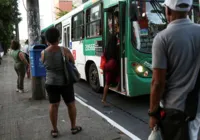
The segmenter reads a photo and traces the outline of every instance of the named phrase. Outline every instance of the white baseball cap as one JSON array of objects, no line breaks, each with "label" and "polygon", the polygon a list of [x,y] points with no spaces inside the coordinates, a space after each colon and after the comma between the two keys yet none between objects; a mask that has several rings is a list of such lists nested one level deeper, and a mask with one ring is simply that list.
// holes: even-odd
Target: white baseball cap
[{"label": "white baseball cap", "polygon": [[[192,0],[164,0],[166,1],[162,4],[165,6],[166,6],[175,11],[186,11],[186,12],[191,10],[192,4],[193,3]],[[184,4],[188,5],[188,7],[184,7],[184,8],[179,6],[182,4]]]}]

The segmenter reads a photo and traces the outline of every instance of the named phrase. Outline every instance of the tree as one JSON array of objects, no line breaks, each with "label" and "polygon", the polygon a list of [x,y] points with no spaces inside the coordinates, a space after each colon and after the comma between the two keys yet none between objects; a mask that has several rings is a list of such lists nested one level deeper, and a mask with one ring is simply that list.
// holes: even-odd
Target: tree
[{"label": "tree", "polygon": [[[58,10],[60,11],[56,13],[57,18],[55,19],[58,19],[67,14],[68,13],[70,12],[68,11],[64,11],[61,9],[57,7],[54,7]],[[77,7],[74,5],[72,5],[72,9],[75,9]]]},{"label": "tree", "polygon": [[15,38],[14,37],[13,31],[15,31],[16,27],[21,20],[20,15],[18,8],[18,4],[16,0],[1,0],[0,5],[0,37],[0,41],[4,44],[4,48],[5,52],[6,52],[9,45],[10,45],[11,39]]},{"label": "tree", "polygon": [[77,6],[73,5],[72,6],[73,9],[77,8]]},{"label": "tree", "polygon": [[21,15],[19,12],[18,8],[18,4],[17,0],[13,0],[12,3],[13,6],[12,11],[12,15],[13,23],[15,26],[16,39],[19,40],[19,31],[18,26],[19,22],[23,19],[19,16]]},{"label": "tree", "polygon": [[56,13],[57,18],[55,19],[58,19],[62,17],[63,16],[68,13],[68,11],[64,11],[61,9],[57,7],[55,8],[60,11]]}]

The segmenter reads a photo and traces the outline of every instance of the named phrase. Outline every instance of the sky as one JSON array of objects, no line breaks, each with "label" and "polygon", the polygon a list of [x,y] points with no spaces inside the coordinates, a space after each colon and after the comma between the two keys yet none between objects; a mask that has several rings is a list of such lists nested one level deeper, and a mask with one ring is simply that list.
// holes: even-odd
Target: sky
[{"label": "sky", "polygon": [[[46,27],[51,24],[54,20],[54,15],[53,0],[39,0],[40,12],[40,19],[41,23],[40,23],[42,28]],[[19,28],[20,40],[24,40],[28,38],[27,21],[26,3],[26,0],[18,0],[19,6],[19,10],[21,14],[22,20],[19,24]],[[24,5],[23,3],[24,1]]]}]

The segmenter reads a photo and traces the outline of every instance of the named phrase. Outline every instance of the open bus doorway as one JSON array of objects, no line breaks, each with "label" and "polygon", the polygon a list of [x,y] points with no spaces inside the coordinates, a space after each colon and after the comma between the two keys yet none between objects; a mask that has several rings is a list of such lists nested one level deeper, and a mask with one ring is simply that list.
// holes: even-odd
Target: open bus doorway
[{"label": "open bus doorway", "polygon": [[199,2],[200,1],[194,0],[193,6],[189,14],[189,18],[193,21],[192,22],[199,24],[200,24],[200,9]]},{"label": "open bus doorway", "polygon": [[[116,36],[117,40],[117,45],[116,43],[117,51],[117,62],[118,66],[116,70],[119,73],[118,78],[118,83],[116,83],[112,84],[110,89],[117,92],[125,94],[126,88],[125,81],[125,54],[125,50],[123,42],[124,36],[125,27],[124,20],[123,22],[121,16],[122,18],[123,17],[125,21],[125,13],[121,11],[120,7],[120,3],[119,5],[112,7],[108,9],[107,10],[107,20],[106,25],[107,23],[106,42],[106,47],[109,41],[112,36]],[[122,16],[122,12],[124,15]]]}]

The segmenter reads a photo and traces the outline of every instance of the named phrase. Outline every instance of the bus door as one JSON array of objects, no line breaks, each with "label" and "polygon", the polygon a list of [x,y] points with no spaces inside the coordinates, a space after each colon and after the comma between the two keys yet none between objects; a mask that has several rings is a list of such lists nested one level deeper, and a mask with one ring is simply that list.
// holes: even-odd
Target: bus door
[{"label": "bus door", "polygon": [[121,81],[121,92],[125,93],[126,89],[126,73],[125,64],[126,66],[125,60],[126,62],[125,57],[125,21],[126,9],[125,11],[126,7],[126,3],[124,1],[120,1],[119,4],[119,25],[120,29],[118,30],[120,30],[119,34],[120,46],[120,50],[121,62],[120,66],[121,78],[120,77]]},{"label": "bus door", "polygon": [[[117,59],[119,66],[118,69],[115,70],[118,71],[120,75],[119,75],[121,80],[121,64],[120,65],[119,63],[121,63],[121,57],[120,42],[120,37],[119,32],[120,34],[119,17],[119,6],[117,5],[112,7],[111,7],[107,9],[105,9],[106,20],[105,27],[104,37],[103,41],[104,41],[105,50],[107,49],[108,45],[108,44],[110,40],[113,35],[117,37],[117,42],[115,50],[112,51],[117,53]],[[120,93],[121,90],[121,81],[118,82],[120,83],[113,83],[118,85],[113,85],[117,87],[117,91],[116,88],[110,88],[110,90],[113,90]],[[120,91],[118,91],[119,89]]]},{"label": "bus door", "polygon": [[[106,31],[104,37],[104,41],[105,41],[104,45],[107,46],[109,39],[112,35],[116,35],[118,39],[117,43],[117,47],[119,47],[118,58],[117,58],[120,63],[119,70],[118,70],[120,73],[120,82],[118,86],[120,85],[121,86],[117,88],[121,91],[115,91],[124,94],[125,94],[126,90],[126,79],[125,62],[125,38],[124,40],[125,32],[125,9],[126,3],[120,1],[119,4],[108,9],[105,10],[107,19],[106,17],[107,22]],[[112,87],[111,90],[114,90]]]},{"label": "bus door", "polygon": [[64,46],[71,50],[72,48],[71,44],[70,43],[70,25],[68,25],[64,27]]}]

